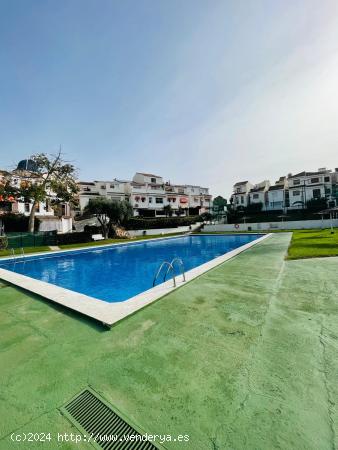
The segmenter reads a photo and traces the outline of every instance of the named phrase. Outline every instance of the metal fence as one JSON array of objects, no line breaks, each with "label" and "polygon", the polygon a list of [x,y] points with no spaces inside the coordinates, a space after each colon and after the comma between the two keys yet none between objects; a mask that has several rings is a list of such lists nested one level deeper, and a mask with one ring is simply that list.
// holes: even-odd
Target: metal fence
[{"label": "metal fence", "polygon": [[23,232],[11,232],[5,234],[8,240],[8,248],[35,247],[57,245],[57,231],[47,231],[45,232],[37,232],[33,233]]}]

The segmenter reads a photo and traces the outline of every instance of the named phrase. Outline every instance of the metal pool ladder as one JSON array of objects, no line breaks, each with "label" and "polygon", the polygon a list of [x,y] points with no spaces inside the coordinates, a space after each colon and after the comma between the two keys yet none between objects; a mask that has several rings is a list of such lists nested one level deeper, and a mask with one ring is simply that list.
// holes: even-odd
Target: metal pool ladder
[{"label": "metal pool ladder", "polygon": [[176,287],[176,281],[174,269],[173,265],[167,261],[163,261],[160,266],[154,277],[153,282],[153,286],[154,288],[157,279],[161,272],[162,268],[166,265],[168,266],[167,272],[165,274],[163,281],[165,281],[165,279],[169,271],[171,270],[173,274],[173,279],[174,287]]},{"label": "metal pool ladder", "polygon": [[[171,264],[174,269],[174,264],[177,263],[180,269],[182,277],[184,282],[186,281],[184,265],[182,259],[177,257],[173,259],[170,264]],[[165,279],[169,271],[169,269],[168,269],[164,278]]]},{"label": "metal pool ladder", "polygon": [[165,261],[162,262],[158,270],[157,271],[153,281],[153,288],[155,285],[156,281],[159,276],[161,272],[163,267],[166,266],[168,267],[163,279],[163,283],[165,281],[168,274],[171,271],[173,275],[173,279],[174,287],[176,287],[176,282],[175,271],[174,267],[175,263],[179,266],[182,277],[183,275],[183,279],[184,283],[186,281],[184,265],[182,259],[180,258],[174,258],[171,262]]}]

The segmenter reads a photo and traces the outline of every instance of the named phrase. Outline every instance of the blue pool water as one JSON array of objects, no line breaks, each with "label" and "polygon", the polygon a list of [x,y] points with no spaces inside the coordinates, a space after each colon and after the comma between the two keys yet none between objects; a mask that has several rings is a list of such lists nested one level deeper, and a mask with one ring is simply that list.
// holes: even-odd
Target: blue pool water
[{"label": "blue pool water", "polygon": [[[171,261],[175,257],[181,258],[187,271],[243,245],[259,238],[259,234],[246,234],[241,235],[203,235],[183,236],[167,239],[162,239],[151,241],[141,241],[129,244],[64,253],[48,256],[27,258],[24,262],[19,260],[0,263],[0,267],[43,281],[109,302],[123,301],[152,287],[154,275],[163,260]],[[159,277],[158,282],[162,282],[163,277]]]}]

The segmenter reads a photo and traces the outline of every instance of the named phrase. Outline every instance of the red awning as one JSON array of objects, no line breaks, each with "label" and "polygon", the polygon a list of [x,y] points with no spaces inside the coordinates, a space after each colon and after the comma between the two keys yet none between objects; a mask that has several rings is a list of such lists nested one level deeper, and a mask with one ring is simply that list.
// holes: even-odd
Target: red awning
[{"label": "red awning", "polygon": [[188,198],[183,197],[181,198],[180,199],[180,203],[188,203]]}]

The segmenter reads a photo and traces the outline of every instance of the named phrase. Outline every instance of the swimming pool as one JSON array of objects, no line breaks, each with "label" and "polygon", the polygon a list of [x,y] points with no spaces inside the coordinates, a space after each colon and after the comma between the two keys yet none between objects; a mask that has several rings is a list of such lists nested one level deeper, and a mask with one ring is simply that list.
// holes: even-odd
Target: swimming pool
[{"label": "swimming pool", "polygon": [[[105,247],[65,252],[49,255],[27,257],[23,259],[9,260],[0,262],[0,268],[4,269],[42,281],[110,303],[123,302],[143,292],[152,288],[154,276],[160,264],[165,260],[170,262],[175,258],[181,258],[186,272],[244,245],[256,240],[263,236],[259,234],[242,234],[240,235],[193,235],[134,242],[129,244],[115,245]],[[163,276],[158,279],[159,283],[163,280]],[[168,274],[168,279],[172,274]]]}]

